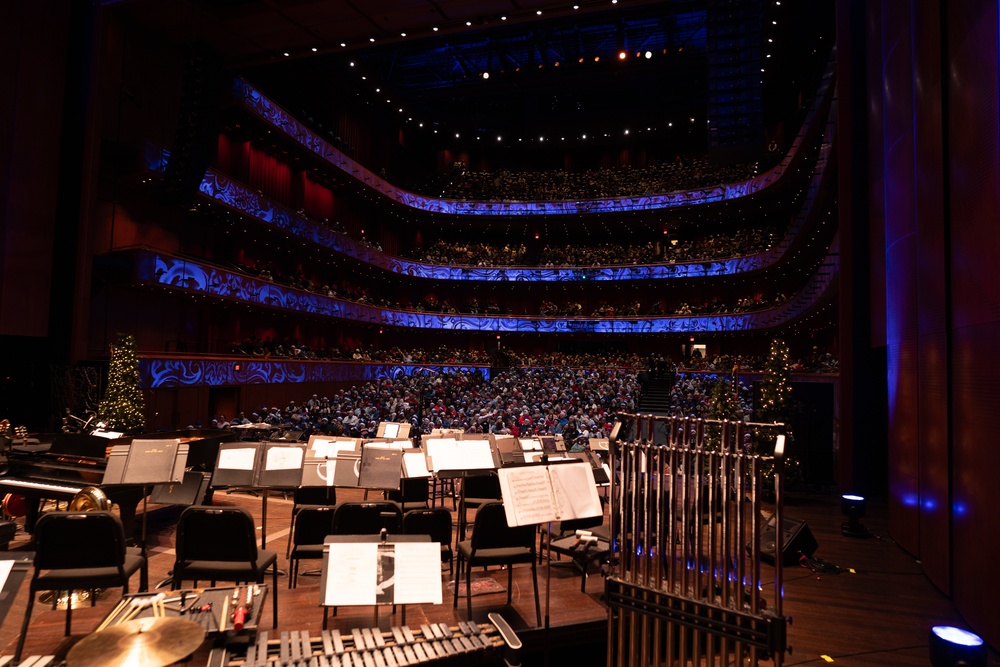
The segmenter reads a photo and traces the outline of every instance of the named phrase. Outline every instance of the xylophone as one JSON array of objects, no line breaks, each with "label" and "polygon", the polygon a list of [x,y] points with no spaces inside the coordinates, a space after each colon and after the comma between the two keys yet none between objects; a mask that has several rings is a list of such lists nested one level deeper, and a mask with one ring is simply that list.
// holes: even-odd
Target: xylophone
[{"label": "xylophone", "polygon": [[336,629],[324,629],[317,637],[306,631],[282,631],[276,640],[265,631],[260,632],[247,644],[232,644],[212,650],[206,667],[405,667],[412,665],[443,667],[468,667],[493,664],[513,666],[519,665],[520,640],[500,614],[490,613],[488,625],[461,621],[456,627],[443,624],[423,624],[418,627],[394,626],[388,631],[372,628],[356,628],[344,633]]}]

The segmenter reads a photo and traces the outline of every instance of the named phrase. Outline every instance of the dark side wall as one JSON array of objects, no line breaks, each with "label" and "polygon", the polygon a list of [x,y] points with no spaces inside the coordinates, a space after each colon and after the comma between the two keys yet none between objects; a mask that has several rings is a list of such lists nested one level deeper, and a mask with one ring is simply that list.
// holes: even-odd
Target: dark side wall
[{"label": "dark side wall", "polygon": [[877,305],[884,290],[884,314],[874,313],[870,328],[869,351],[881,347],[881,321],[885,330],[890,532],[899,545],[919,559],[929,579],[953,600],[971,627],[994,646],[1000,645],[1000,621],[994,607],[1000,593],[1000,578],[988,575],[994,570],[1000,523],[996,493],[996,472],[1000,467],[1000,450],[995,443],[1000,394],[995,387],[1000,365],[1000,262],[996,262],[1000,244],[1000,162],[998,152],[998,26],[997,2],[845,2],[840,5],[843,29],[837,40],[858,59],[851,74],[867,76],[868,99],[854,99],[852,105],[864,103],[864,126],[855,125],[847,130],[867,142],[871,157],[863,187],[873,238],[882,241],[871,248],[870,302]]}]

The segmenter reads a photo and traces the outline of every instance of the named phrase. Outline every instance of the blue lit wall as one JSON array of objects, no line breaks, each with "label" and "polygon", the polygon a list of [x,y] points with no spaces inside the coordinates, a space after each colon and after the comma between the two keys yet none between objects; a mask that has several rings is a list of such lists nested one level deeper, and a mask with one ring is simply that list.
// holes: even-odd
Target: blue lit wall
[{"label": "blue lit wall", "polygon": [[803,292],[775,308],[745,313],[647,318],[568,318],[493,316],[462,314],[447,314],[392,310],[338,299],[273,283],[197,262],[150,251],[133,251],[135,278],[145,283],[285,310],[373,324],[417,329],[536,333],[681,333],[755,331],[786,324],[802,315],[831,284],[835,270],[820,272]]},{"label": "blue lit wall", "polygon": [[146,389],[176,387],[327,382],[364,382],[431,373],[466,371],[479,371],[487,380],[491,376],[489,367],[479,367],[444,365],[364,364],[357,363],[283,360],[244,360],[190,359],[144,357],[139,359],[140,383]]},{"label": "blue lit wall", "polygon": [[400,204],[423,211],[447,214],[475,216],[540,215],[575,215],[592,213],[627,212],[662,209],[736,199],[759,192],[778,180],[789,164],[788,160],[753,179],[736,183],[657,195],[574,201],[526,201],[480,202],[437,199],[420,195],[395,187],[357,162],[349,158],[311,131],[246,81],[236,80],[234,84],[235,98],[250,111],[325,161],[374,190]]},{"label": "blue lit wall", "polygon": [[664,265],[600,267],[523,268],[501,267],[459,267],[426,264],[392,257],[286,209],[246,186],[213,171],[208,171],[199,188],[201,193],[212,200],[302,239],[401,275],[446,280],[532,282],[557,282],[674,279],[728,275],[762,269],[777,260],[778,251],[736,258]]}]

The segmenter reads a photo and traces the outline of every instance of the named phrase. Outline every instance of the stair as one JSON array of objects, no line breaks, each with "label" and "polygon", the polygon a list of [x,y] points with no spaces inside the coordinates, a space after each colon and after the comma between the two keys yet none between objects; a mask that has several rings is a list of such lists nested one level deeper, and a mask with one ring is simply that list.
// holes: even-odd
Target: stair
[{"label": "stair", "polygon": [[663,416],[671,414],[671,391],[674,383],[673,379],[650,378],[641,394],[638,406],[639,414],[649,414],[657,416]]}]

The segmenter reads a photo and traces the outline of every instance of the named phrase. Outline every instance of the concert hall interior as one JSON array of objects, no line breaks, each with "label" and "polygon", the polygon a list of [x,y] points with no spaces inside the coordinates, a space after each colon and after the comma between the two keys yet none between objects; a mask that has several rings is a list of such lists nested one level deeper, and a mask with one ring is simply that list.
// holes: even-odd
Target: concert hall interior
[{"label": "concert hall interior", "polygon": [[[1000,305],[1000,13],[996,2],[816,0],[10,0],[0,5],[6,103],[0,106],[0,498],[0,665],[207,665],[270,665],[333,665],[334,630],[352,647],[344,664],[393,664],[403,656],[431,664],[686,664],[999,665],[996,481]],[[259,586],[184,580],[171,592],[179,552],[203,549],[193,568],[242,543],[275,559],[251,568]],[[96,576],[104,557],[142,565],[123,592],[116,565],[93,591],[45,591],[55,577]],[[52,524],[105,519],[112,538],[66,550]],[[940,624],[973,632],[975,658],[956,658],[938,646]],[[424,548],[438,526],[448,526],[447,550]],[[216,622],[246,613],[248,628],[223,631]],[[378,584],[361,586],[351,575],[370,565]],[[485,527],[500,500],[508,526]]]}]

